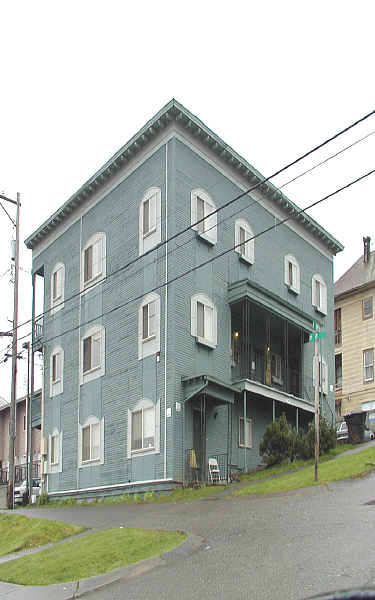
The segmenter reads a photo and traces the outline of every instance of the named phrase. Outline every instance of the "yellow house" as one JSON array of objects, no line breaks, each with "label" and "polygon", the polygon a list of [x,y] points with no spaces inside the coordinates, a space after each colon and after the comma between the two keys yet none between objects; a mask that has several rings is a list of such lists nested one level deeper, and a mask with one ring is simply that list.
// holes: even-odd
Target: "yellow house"
[{"label": "yellow house", "polygon": [[334,291],[335,325],[335,375],[336,397],[336,411],[337,417],[344,416],[354,411],[368,411],[370,428],[375,429],[375,391],[374,368],[375,330],[374,305],[375,287],[375,251],[370,252],[370,237],[364,237],[364,253],[352,266],[335,284]]}]

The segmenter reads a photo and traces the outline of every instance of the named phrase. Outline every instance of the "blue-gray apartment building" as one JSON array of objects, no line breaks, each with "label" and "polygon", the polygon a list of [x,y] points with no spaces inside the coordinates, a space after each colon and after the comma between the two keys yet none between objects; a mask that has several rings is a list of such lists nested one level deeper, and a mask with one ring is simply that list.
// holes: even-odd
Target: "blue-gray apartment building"
[{"label": "blue-gray apartment building", "polygon": [[[296,427],[307,427],[314,415],[313,346],[308,340],[314,321],[327,332],[320,349],[320,389],[322,414],[330,421],[334,418],[333,257],[343,246],[268,181],[196,117],[173,99],[154,117],[25,242],[33,255],[33,352],[43,352],[44,374],[41,408],[43,479],[49,495],[56,498],[65,496],[88,497],[149,490],[167,491],[181,484],[209,479],[208,459],[217,458],[221,478],[259,465],[259,442],[268,424],[283,412]],[[43,317],[36,315],[35,286],[42,280],[44,288]]]}]

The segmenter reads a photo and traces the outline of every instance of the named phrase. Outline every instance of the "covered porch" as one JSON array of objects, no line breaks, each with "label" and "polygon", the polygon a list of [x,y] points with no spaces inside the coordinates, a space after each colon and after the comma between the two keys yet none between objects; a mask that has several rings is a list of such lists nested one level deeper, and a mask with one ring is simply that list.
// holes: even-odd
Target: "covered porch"
[{"label": "covered porch", "polygon": [[184,434],[183,481],[184,485],[208,483],[226,483],[230,481],[231,474],[232,408],[235,402],[236,389],[208,375],[198,375],[200,376],[183,378],[185,415]]}]

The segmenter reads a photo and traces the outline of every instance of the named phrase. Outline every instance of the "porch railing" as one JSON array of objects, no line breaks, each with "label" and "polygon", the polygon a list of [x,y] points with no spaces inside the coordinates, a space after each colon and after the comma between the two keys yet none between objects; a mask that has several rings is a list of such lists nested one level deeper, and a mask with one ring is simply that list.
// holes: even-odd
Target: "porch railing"
[{"label": "porch railing", "polygon": [[[27,479],[28,471],[28,466],[27,464],[24,464],[20,465],[16,465],[15,468],[15,483],[20,483],[25,480]],[[35,480],[40,478],[40,462],[33,462],[32,469],[32,476]]]},{"label": "porch railing", "polygon": [[34,344],[36,348],[38,348],[42,345],[43,333],[43,316],[38,318],[37,318],[34,323]]},{"label": "porch railing", "polygon": [[209,472],[208,464],[209,458],[213,458],[217,460],[219,471],[218,479],[224,483],[230,481],[230,470],[228,462],[228,453],[216,454],[208,453],[205,463],[202,459],[201,451],[193,448],[185,449],[185,458],[184,481],[185,484],[191,484],[212,483]]},{"label": "porch railing", "polygon": [[0,469],[0,484],[7,484],[8,482],[8,471],[3,469]]}]

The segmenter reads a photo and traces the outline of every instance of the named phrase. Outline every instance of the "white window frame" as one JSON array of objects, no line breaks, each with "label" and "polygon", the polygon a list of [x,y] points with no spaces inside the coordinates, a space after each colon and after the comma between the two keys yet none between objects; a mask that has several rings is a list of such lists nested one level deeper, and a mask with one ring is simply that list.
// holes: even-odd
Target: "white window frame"
[{"label": "white window frame", "polygon": [[[195,338],[197,342],[211,348],[217,348],[217,311],[214,303],[206,294],[196,294],[191,297],[191,335]],[[203,305],[203,322],[205,327],[208,323],[208,319],[211,318],[211,331],[203,331],[204,335],[200,335],[198,320],[200,307],[198,305]],[[206,310],[211,312],[206,314]]]},{"label": "white window frame", "polygon": [[[143,254],[160,243],[161,241],[161,189],[158,187],[150,187],[143,195],[140,202],[139,211],[139,255]],[[150,219],[146,231],[144,226],[145,208],[147,204],[152,210],[149,214],[153,215],[151,224]]]},{"label": "white window frame", "polygon": [[[319,364],[319,391],[325,395],[329,394],[328,393],[328,367],[327,363],[325,359],[321,354],[318,358]],[[313,385],[315,385],[316,370],[315,367],[315,355],[313,358]],[[320,377],[321,374],[321,379]]]},{"label": "white window frame", "polygon": [[[78,428],[78,467],[81,468],[89,467],[95,465],[100,465],[104,464],[104,416],[100,419],[95,416],[91,415],[82,423],[84,424],[79,423]],[[91,431],[94,426],[99,428],[99,455],[96,457],[92,457]],[[90,458],[83,461],[83,430],[89,427],[90,433]]]},{"label": "white window frame", "polygon": [[[370,296],[365,298],[362,300],[362,320],[366,320],[374,318],[373,317],[373,298],[374,297]],[[366,315],[365,308],[365,304],[366,302],[370,302],[371,313],[367,314]]]},{"label": "white window frame", "polygon": [[[312,278],[312,304],[316,310],[322,314],[327,315],[327,287],[325,282],[323,278],[319,274],[315,274]],[[319,298],[317,298],[317,284],[319,284],[320,290]]]},{"label": "white window frame", "polygon": [[[138,310],[138,359],[140,360],[146,357],[160,352],[160,296],[154,293],[150,293],[143,298]],[[144,323],[145,307],[148,307],[155,311],[154,314],[154,327],[147,337],[143,338],[144,328]]]},{"label": "white window frame", "polygon": [[50,284],[51,304],[51,313],[53,314],[60,310],[64,307],[65,283],[65,265],[59,261],[54,267],[51,272]]},{"label": "white window frame", "polygon": [[[239,258],[244,261],[250,264],[253,264],[255,259],[255,242],[253,238],[253,232],[248,222],[244,219],[237,219],[235,222],[235,252],[239,253]],[[243,239],[241,239],[241,234],[243,231]]]},{"label": "white window frame", "polygon": [[[61,346],[57,346],[52,349],[50,356],[50,397],[53,397],[63,393],[64,364],[64,351]],[[57,366],[57,376],[54,380],[54,361]]]},{"label": "white window frame", "polygon": [[[290,291],[296,294],[300,294],[300,268],[298,262],[294,256],[289,254],[284,257],[284,282],[288,289]],[[292,273],[292,281],[290,281],[290,269]]]},{"label": "white window frame", "polygon": [[[82,249],[81,256],[81,289],[83,290],[91,287],[103,280],[106,276],[106,234],[103,232],[97,232],[90,237]],[[92,248],[92,264],[91,268],[92,272],[90,277],[86,280],[85,278],[86,264],[86,253],[90,248]],[[99,259],[94,264],[94,251],[99,254]]]},{"label": "white window frame", "polygon": [[[271,352],[271,373],[272,381],[277,382],[275,383],[281,384],[283,383],[282,372],[282,358],[279,354]],[[276,366],[276,374],[272,374],[272,359],[274,358]]]},{"label": "white window frame", "polygon": [[[57,428],[54,428],[52,432],[48,437],[48,462],[47,460],[49,474],[62,472],[62,458],[63,436],[63,432],[58,430]],[[56,456],[52,456],[52,440],[54,440],[55,448],[57,447],[57,451],[55,455]]]},{"label": "white window frame", "polygon": [[241,426],[243,427],[244,420],[244,416],[239,416],[238,435],[238,443],[239,447],[246,448],[252,448],[252,436],[253,438],[252,429],[252,418],[246,418],[246,428],[244,428],[244,439],[241,444]]},{"label": "white window frame", "polygon": [[[217,243],[217,216],[215,203],[210,195],[204,189],[194,189],[191,193],[191,225],[192,227],[202,239],[213,245]],[[201,212],[198,207],[200,201],[202,202],[203,214],[201,217]],[[199,220],[204,217],[204,220],[199,223],[196,222]]]},{"label": "white window frame", "polygon": [[[366,383],[375,381],[374,380],[374,348],[367,348],[362,351],[363,353],[363,381]],[[370,377],[366,377],[366,369],[372,369],[372,376]],[[372,353],[367,356],[371,356],[370,361],[369,360],[366,364],[366,358],[367,354],[365,353]]]},{"label": "white window frame", "polygon": [[[151,399],[143,398],[136,405],[132,410],[128,409],[127,438],[127,456],[128,458],[160,453],[160,398],[155,404]],[[137,449],[132,449],[132,434],[133,416],[135,413],[142,412],[142,427],[143,425],[143,413],[148,410],[154,410],[154,445]],[[142,434],[142,446],[144,442],[143,433]]]},{"label": "white window frame", "polygon": [[[99,377],[102,377],[105,373],[105,328],[101,325],[94,325],[85,331],[85,333],[81,336],[80,347],[80,381],[81,385]],[[91,349],[93,343],[99,343],[99,364],[93,366],[84,372],[84,353],[85,341],[89,338],[91,338]]]}]

